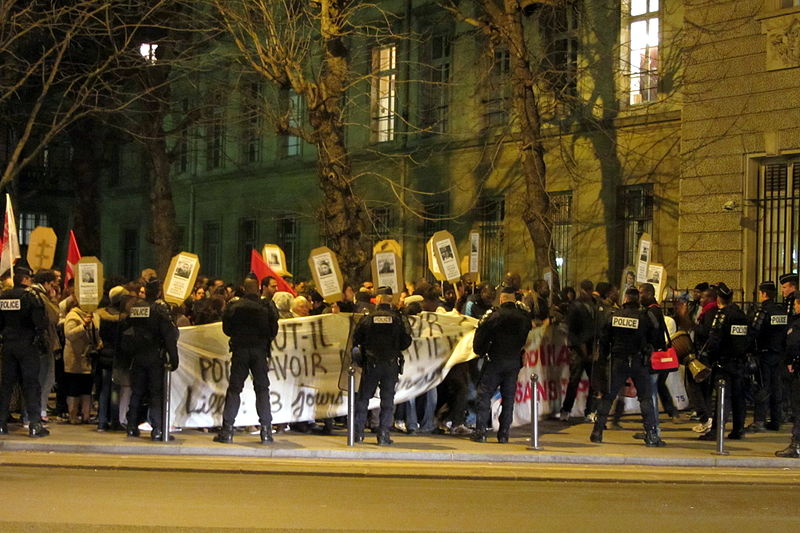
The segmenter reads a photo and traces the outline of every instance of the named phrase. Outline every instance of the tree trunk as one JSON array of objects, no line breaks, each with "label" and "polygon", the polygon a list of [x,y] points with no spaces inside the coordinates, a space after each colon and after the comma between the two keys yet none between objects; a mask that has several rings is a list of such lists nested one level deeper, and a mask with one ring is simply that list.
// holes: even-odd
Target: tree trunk
[{"label": "tree trunk", "polygon": [[149,194],[151,210],[151,228],[150,239],[153,245],[153,253],[155,261],[155,267],[161,280],[165,277],[172,257],[178,252],[176,215],[170,181],[170,160],[166,147],[165,135],[162,130],[161,135],[145,142],[145,146],[149,156],[149,183],[150,189]]},{"label": "tree trunk", "polygon": [[87,119],[74,125],[68,132],[69,140],[73,150],[72,166],[73,183],[75,190],[75,200],[73,229],[83,255],[88,256],[99,256],[101,249],[101,222],[99,208],[99,183],[103,166],[102,150],[98,150],[95,141],[100,126],[95,120]]},{"label": "tree trunk", "polygon": [[526,225],[534,246],[536,267],[540,276],[548,269],[553,273],[553,288],[558,288],[560,283],[555,261],[555,251],[552,240],[553,224],[550,209],[550,199],[546,187],[546,169],[537,96],[534,91],[535,72],[531,66],[522,23],[522,14],[516,0],[505,0],[503,38],[511,56],[512,103],[520,126],[519,147],[525,185],[523,220]]}]

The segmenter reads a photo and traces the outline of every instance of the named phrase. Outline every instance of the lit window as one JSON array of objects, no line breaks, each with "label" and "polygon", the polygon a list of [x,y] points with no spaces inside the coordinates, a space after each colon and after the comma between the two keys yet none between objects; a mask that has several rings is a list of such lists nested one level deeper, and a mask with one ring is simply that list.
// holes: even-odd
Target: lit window
[{"label": "lit window", "polygon": [[627,60],[627,70],[629,81],[629,104],[633,105],[657,100],[659,75],[658,71],[659,49],[659,0],[628,0],[627,25],[629,44],[629,52]]},{"label": "lit window", "polygon": [[142,43],[139,50],[140,54],[147,62],[151,64],[155,64],[157,60],[156,51],[159,45],[152,43]]},{"label": "lit window", "polygon": [[425,69],[425,84],[423,85],[421,113],[421,125],[426,133],[443,133],[447,131],[447,127],[449,111],[449,92],[451,65],[451,49],[450,34],[434,35],[429,42],[427,54],[429,55]]},{"label": "lit window", "polygon": [[31,232],[38,226],[48,226],[48,218],[46,214],[40,213],[21,213],[19,223],[18,234],[19,244],[22,246],[28,246]]},{"label": "lit window", "polygon": [[372,120],[372,134],[374,142],[380,142],[393,141],[395,134],[395,129],[394,125],[396,105],[396,44],[372,49],[372,83],[371,98]]},{"label": "lit window", "polygon": [[570,262],[572,235],[572,218],[573,198],[572,191],[558,191],[550,194],[550,204],[551,220],[553,225],[552,232],[552,243],[561,286],[565,286],[571,282]]},{"label": "lit window", "polygon": [[484,124],[486,128],[492,128],[504,126],[508,123],[511,91],[509,83],[511,60],[508,50],[501,49],[495,51],[488,78],[487,96],[484,102],[485,106],[484,113]]}]

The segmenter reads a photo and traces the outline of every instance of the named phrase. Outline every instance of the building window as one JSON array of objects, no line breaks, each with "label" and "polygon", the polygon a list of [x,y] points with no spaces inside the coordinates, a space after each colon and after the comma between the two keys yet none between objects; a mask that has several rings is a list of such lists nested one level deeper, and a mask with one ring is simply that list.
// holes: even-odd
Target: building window
[{"label": "building window", "polygon": [[370,224],[367,232],[375,242],[390,238],[392,223],[392,212],[390,207],[386,206],[380,206],[376,207],[368,208],[368,213]]},{"label": "building window", "polygon": [[508,50],[495,50],[488,78],[487,96],[484,101],[484,124],[486,128],[504,127],[508,122],[511,91],[510,86],[510,73],[511,59]]},{"label": "building window", "polygon": [[284,252],[286,258],[287,268],[291,274],[296,274],[298,263],[298,251],[299,229],[298,217],[291,215],[287,215],[278,218],[276,221],[277,225],[277,233],[276,240],[278,245]]},{"label": "building window", "polygon": [[760,166],[758,188],[757,273],[759,280],[775,280],[787,272],[797,272],[800,267],[800,203],[800,159],[771,163]]},{"label": "building window", "polygon": [[780,6],[781,8],[800,7],[800,0],[781,0]]},{"label": "building window", "polygon": [[422,87],[421,116],[420,124],[424,133],[445,133],[448,128],[450,92],[451,56],[451,36],[447,34],[433,35],[427,44],[425,63],[423,67],[425,79]]},{"label": "building window", "polygon": [[261,159],[262,137],[262,126],[263,84],[257,80],[244,83],[244,87],[242,93],[242,113],[244,117],[242,147],[243,155],[243,162],[246,164],[259,162]]},{"label": "building window", "polygon": [[121,237],[121,265],[122,275],[127,279],[131,280],[136,279],[139,275],[139,235],[137,229],[123,229]]},{"label": "building window", "polygon": [[561,115],[566,114],[577,96],[578,46],[578,33],[579,11],[577,2],[571,2],[564,6],[546,6],[542,9],[540,23],[547,42],[544,63],[545,72],[550,86],[555,96],[556,114]]},{"label": "building window", "polygon": [[258,236],[258,224],[256,219],[246,218],[240,220],[239,227],[239,246],[240,270],[243,274],[249,272],[250,268],[251,251],[254,249],[259,249]]},{"label": "building window", "polygon": [[622,231],[619,237],[623,240],[619,249],[621,253],[621,263],[617,267],[621,271],[625,266],[636,265],[639,238],[645,233],[653,234],[653,209],[654,201],[652,184],[639,185],[623,187],[620,190],[620,198],[619,202]]},{"label": "building window", "polygon": [[566,286],[568,281],[572,279],[571,265],[570,261],[572,236],[572,224],[573,196],[572,191],[562,191],[550,193],[550,202],[552,229],[552,243],[561,286]]},{"label": "building window", "polygon": [[212,170],[217,169],[222,167],[224,163],[225,137],[225,119],[224,121],[225,98],[223,94],[216,92],[209,106],[206,128],[206,170]]},{"label": "building window", "polygon": [[[189,159],[188,149],[189,141],[188,127],[185,123],[180,129],[174,150],[175,154],[174,162],[176,172],[180,174],[187,172]],[[189,109],[190,104],[188,98],[182,98],[180,104],[180,111],[179,120],[184,122],[188,121]]]},{"label": "building window", "polygon": [[372,49],[372,85],[371,90],[372,138],[373,142],[385,142],[395,140],[396,87],[397,68],[396,63],[396,45],[393,44]]},{"label": "building window", "polygon": [[476,206],[478,221],[478,229],[480,233],[480,248],[479,257],[481,258],[480,271],[481,280],[491,283],[500,283],[504,274],[504,261],[505,257],[503,224],[505,213],[505,203],[503,197],[491,196],[480,198]]},{"label": "building window", "polygon": [[30,234],[37,226],[48,226],[48,218],[47,214],[41,213],[26,213],[20,213],[18,231],[18,237],[20,246],[25,246],[29,245]]},{"label": "building window", "polygon": [[219,222],[205,222],[203,226],[203,234],[202,245],[203,255],[201,259],[205,273],[210,276],[218,276],[220,273],[221,247],[221,227]]},{"label": "building window", "polygon": [[[286,89],[284,92],[284,100],[286,123],[290,129],[299,129],[304,111],[303,100],[301,96],[292,89]],[[285,157],[296,157],[302,155],[302,141],[301,137],[288,133],[282,136],[282,151]]]},{"label": "building window", "polygon": [[627,33],[627,46],[622,48],[627,49],[627,58],[623,59],[624,70],[627,74],[629,95],[628,102],[632,105],[655,101],[658,94],[659,70],[659,0],[627,0],[622,4],[625,8],[625,26]]}]

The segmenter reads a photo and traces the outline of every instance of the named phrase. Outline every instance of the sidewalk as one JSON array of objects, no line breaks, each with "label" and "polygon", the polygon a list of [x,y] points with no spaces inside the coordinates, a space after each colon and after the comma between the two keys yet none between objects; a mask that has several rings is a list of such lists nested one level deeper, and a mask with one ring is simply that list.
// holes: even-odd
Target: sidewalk
[{"label": "sidewalk", "polygon": [[556,421],[543,421],[540,425],[540,450],[530,450],[530,426],[513,429],[509,444],[501,445],[491,435],[485,444],[471,442],[468,437],[445,435],[407,435],[393,432],[394,446],[377,447],[374,434],[367,433],[364,443],[348,448],[344,430],[329,436],[289,432],[275,434],[275,443],[261,446],[257,436],[241,432],[236,434],[233,445],[212,442],[213,434],[189,429],[174,434],[176,440],[167,444],[150,442],[149,438],[128,438],[121,432],[97,433],[91,425],[74,426],[50,423],[51,436],[40,439],[30,439],[19,425],[10,425],[11,434],[0,437],[0,452],[37,452],[65,454],[111,454],[120,456],[209,457],[394,461],[524,464],[607,465],[627,465],[683,467],[772,468],[800,470],[800,460],[776,458],[773,453],[789,443],[788,424],[783,431],[751,434],[741,441],[726,441],[727,456],[715,455],[715,442],[698,441],[691,428],[695,423],[685,419],[680,423],[662,420],[662,437],[669,445],[664,448],[647,448],[632,435],[641,429],[637,415],[623,418],[623,430],[606,430],[603,445],[589,442],[590,424],[576,422],[568,426]]}]

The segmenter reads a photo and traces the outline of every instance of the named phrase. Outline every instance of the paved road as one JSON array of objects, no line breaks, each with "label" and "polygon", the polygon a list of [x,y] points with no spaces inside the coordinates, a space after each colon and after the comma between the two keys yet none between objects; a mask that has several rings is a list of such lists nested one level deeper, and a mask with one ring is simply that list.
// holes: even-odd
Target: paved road
[{"label": "paved road", "polygon": [[[726,482],[724,476],[711,483],[679,483],[672,474],[666,481],[649,478],[649,482],[637,482],[637,469],[629,468],[619,473],[620,482],[580,481],[576,472],[587,467],[577,465],[569,481],[452,479],[323,475],[315,474],[313,461],[291,473],[227,473],[162,470],[133,470],[14,466],[0,466],[0,531],[110,533],[137,531],[265,531],[269,530],[382,531],[572,531],[630,531],[645,527],[647,531],[800,531],[800,494],[795,485],[774,480]],[[693,471],[686,469],[686,479],[692,479]]]}]

